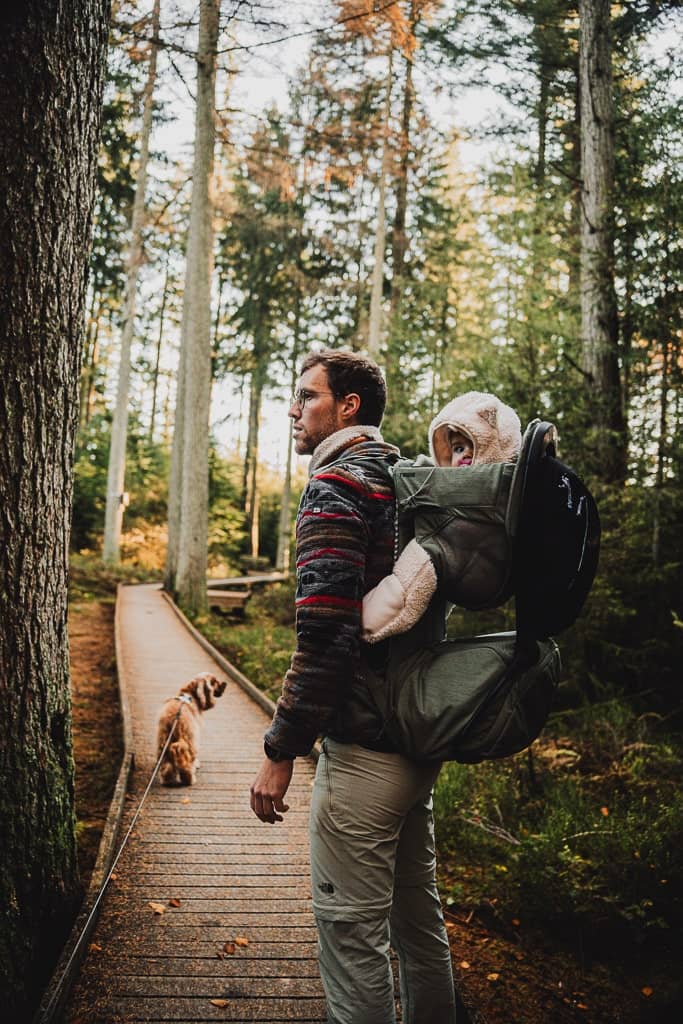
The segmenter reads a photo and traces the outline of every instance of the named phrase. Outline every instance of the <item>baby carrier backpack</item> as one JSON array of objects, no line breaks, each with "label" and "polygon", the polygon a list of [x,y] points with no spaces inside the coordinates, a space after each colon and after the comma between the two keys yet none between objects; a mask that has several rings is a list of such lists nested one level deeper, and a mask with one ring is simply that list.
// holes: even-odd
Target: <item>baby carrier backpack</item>
[{"label": "baby carrier backpack", "polygon": [[[546,421],[534,420],[526,429],[517,463],[499,463],[459,469],[419,465],[401,459],[390,470],[395,485],[397,554],[413,535],[432,557],[438,578],[437,597],[424,615],[443,615],[444,601],[462,601],[462,585],[457,574],[458,558],[453,559],[450,532],[465,520],[491,525],[498,539],[496,572],[487,576],[484,544],[481,565],[476,558],[467,562],[472,579],[483,578],[470,590],[474,600],[464,607],[495,607],[514,594],[517,631],[445,640],[425,648],[419,644],[420,623],[407,634],[387,640],[386,659],[381,670],[368,668],[366,679],[384,720],[384,733],[400,752],[415,760],[455,760],[467,763],[508,756],[527,747],[537,737],[547,718],[560,676],[559,648],[551,638],[573,623],[586,600],[597,568],[600,528],[595,500],[577,474],[557,458],[555,426]],[[487,591],[486,580],[495,579]]]}]

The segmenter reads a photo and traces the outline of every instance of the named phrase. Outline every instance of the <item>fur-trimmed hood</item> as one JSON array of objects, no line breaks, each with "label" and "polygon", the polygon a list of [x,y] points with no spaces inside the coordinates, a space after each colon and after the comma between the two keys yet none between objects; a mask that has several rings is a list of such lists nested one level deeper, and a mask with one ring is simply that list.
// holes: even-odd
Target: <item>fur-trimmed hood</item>
[{"label": "fur-trimmed hood", "polygon": [[429,427],[429,442],[431,455],[438,464],[448,465],[450,461],[450,448],[448,440],[448,429],[456,430],[471,438],[473,445],[473,464],[494,463],[514,460],[519,453],[521,445],[521,426],[519,418],[512,408],[504,404],[493,394],[471,391],[458,397],[446,405],[436,416]]}]

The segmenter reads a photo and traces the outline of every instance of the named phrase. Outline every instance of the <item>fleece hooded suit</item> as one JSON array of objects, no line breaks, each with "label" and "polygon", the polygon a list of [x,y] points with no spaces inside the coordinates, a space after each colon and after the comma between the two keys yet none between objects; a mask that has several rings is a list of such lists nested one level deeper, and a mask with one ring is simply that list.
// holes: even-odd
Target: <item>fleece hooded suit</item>
[{"label": "fleece hooded suit", "polygon": [[[490,607],[497,603],[508,567],[508,547],[504,529],[497,523],[473,520],[465,511],[461,517],[454,517],[440,537],[440,544],[447,549],[448,581],[440,580],[430,554],[415,539],[409,542],[394,565],[393,572],[366,594],[363,603],[363,639],[368,643],[375,643],[393,635],[405,632],[415,624],[425,612],[438,585],[447,583],[450,599],[466,608]],[[473,449],[472,466],[510,462],[517,457],[521,444],[521,426],[517,414],[492,394],[472,391],[454,399],[439,412],[430,425],[429,441],[432,458],[439,466],[449,467],[451,454],[450,434],[457,431],[470,439]],[[464,467],[448,470],[459,475],[470,471]],[[469,477],[462,476],[464,486]]]}]

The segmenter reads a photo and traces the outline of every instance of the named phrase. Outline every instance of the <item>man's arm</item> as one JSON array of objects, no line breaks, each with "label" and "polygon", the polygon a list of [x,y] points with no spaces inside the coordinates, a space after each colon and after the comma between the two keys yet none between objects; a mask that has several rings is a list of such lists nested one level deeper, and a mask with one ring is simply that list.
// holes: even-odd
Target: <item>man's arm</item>
[{"label": "man's arm", "polygon": [[338,469],[333,475],[328,473],[311,479],[305,493],[297,524],[296,646],[272,723],[265,737],[268,745],[278,751],[295,756],[308,754],[317,736],[325,730],[343,701],[359,661],[362,598],[364,590],[368,532],[365,490],[355,476]]}]

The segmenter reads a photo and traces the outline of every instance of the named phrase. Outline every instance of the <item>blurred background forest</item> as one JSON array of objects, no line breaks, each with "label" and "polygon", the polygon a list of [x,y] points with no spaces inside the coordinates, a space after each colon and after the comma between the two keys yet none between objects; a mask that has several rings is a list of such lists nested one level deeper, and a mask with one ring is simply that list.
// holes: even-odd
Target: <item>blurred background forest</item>
[{"label": "blurred background forest", "polygon": [[[578,920],[585,946],[611,938],[660,951],[681,921],[683,803],[679,794],[683,625],[682,192],[681,17],[678,2],[573,3],[562,1],[325,0],[319,4],[226,1],[212,26],[210,4],[121,0],[114,5],[88,294],[88,322],[81,383],[72,542],[76,566],[82,552],[164,576],[185,608],[253,680],[276,693],[292,644],[291,587],[251,601],[245,621],[229,626],[206,613],[205,580],[259,568],[289,569],[292,522],[306,467],[293,456],[286,415],[302,354],[315,345],[343,346],[370,352],[385,369],[390,394],[383,434],[409,457],[425,448],[428,422],[445,400],[467,389],[490,390],[517,409],[523,422],[540,415],[558,424],[562,457],[586,477],[598,500],[604,528],[600,570],[586,613],[562,641],[566,680],[545,742],[535,754],[475,770],[449,765],[437,793],[442,850],[453,855],[445,887],[451,904],[504,906],[509,919],[532,914],[550,929]],[[455,614],[454,631],[505,626],[512,621],[506,609],[485,619]],[[209,542],[201,557],[187,551],[184,521],[199,523]],[[680,999],[672,973],[658,1019]],[[193,455],[208,438],[209,462]]]}]

